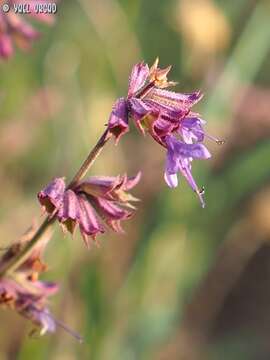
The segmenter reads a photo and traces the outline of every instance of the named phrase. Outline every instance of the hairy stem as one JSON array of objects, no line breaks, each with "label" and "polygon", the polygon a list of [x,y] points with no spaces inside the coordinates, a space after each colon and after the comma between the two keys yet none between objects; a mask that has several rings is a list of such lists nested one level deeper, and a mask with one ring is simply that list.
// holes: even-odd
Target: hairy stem
[{"label": "hairy stem", "polygon": [[[41,237],[45,232],[56,220],[56,216],[50,217],[48,216],[43,222],[29,241],[23,249],[15,256],[8,262],[3,264],[0,268],[0,278],[6,275],[6,274],[14,272],[17,268],[25,262],[30,254],[33,248],[39,241]],[[73,188],[86,174],[102,150],[104,146],[111,137],[111,133],[106,130],[105,131],[100,138],[97,143],[94,147],[90,152],[85,160],[69,184],[67,188]]]}]

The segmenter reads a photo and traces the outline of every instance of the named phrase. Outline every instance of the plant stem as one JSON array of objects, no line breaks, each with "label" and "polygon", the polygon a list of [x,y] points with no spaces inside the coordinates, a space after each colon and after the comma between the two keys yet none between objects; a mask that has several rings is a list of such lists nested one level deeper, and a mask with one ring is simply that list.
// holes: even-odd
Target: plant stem
[{"label": "plant stem", "polygon": [[106,130],[100,138],[95,146],[90,152],[89,154],[72,180],[68,186],[68,188],[72,188],[75,187],[78,182],[83,178],[94,162],[102,150],[104,146],[111,137],[111,133]]},{"label": "plant stem", "polygon": [[[33,248],[38,242],[47,229],[55,222],[56,216],[51,217],[47,216],[47,217],[40,226],[24,248],[15,256],[8,262],[3,264],[3,265],[0,269],[0,278],[6,275],[6,274],[14,272],[18,267],[24,263],[31,252]],[[95,146],[90,152],[85,160],[67,187],[68,188],[73,188],[86,174],[102,150],[104,146],[111,137],[111,133],[105,130]]]}]

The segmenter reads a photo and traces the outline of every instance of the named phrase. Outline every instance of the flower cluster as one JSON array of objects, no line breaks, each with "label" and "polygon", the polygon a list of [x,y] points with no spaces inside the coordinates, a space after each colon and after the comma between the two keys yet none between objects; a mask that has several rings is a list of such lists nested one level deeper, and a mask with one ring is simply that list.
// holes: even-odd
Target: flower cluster
[{"label": "flower cluster", "polygon": [[203,127],[205,121],[201,119],[199,115],[190,110],[197,102],[201,100],[202,95],[199,91],[191,93],[178,93],[171,91],[165,89],[177,83],[166,80],[171,67],[160,69],[158,66],[158,58],[150,69],[148,65],[142,62],[135,65],[132,70],[129,81],[128,93],[127,98],[121,98],[117,100],[114,106],[109,119],[108,126],[109,130],[115,137],[117,143],[121,136],[129,130],[129,119],[132,118],[136,126],[143,134],[147,131],[155,140],[167,150],[167,156],[164,177],[169,187],[176,187],[178,184],[177,173],[180,172],[186,179],[191,187],[199,196],[202,206],[204,206],[203,194],[203,190],[198,187],[191,173],[191,165],[193,159],[207,159],[211,156],[208,150],[203,143],[206,135],[220,144],[220,141],[205,134]]},{"label": "flower cluster", "polygon": [[89,236],[95,240],[97,234],[106,232],[100,219],[103,219],[106,224],[116,232],[123,232],[120,221],[130,218],[135,208],[130,202],[138,200],[127,192],[131,189],[139,182],[141,174],[139,173],[134,177],[121,176],[113,177],[91,177],[87,180],[80,182],[71,189],[67,188],[63,178],[55,178],[46,188],[39,192],[38,198],[45,211],[52,216],[56,216],[59,221],[62,225],[64,230],[73,233],[77,224],[78,224],[81,234],[87,246],[89,246]]},{"label": "flower cluster", "polygon": [[[130,78],[127,97],[118,99],[115,104],[111,113],[106,130],[86,159],[70,184],[66,185],[64,178],[56,178],[38,193],[38,199],[48,217],[42,226],[28,239],[30,248],[26,248],[27,261],[24,257],[24,246],[28,245],[19,243],[9,249],[0,260],[0,304],[13,308],[41,328],[41,333],[48,331],[53,332],[57,323],[53,318],[47,307],[47,300],[49,296],[57,291],[57,285],[38,280],[39,273],[43,271],[46,267],[40,259],[42,241],[36,242],[44,231],[53,221],[58,220],[64,231],[72,234],[78,226],[86,246],[90,247],[90,237],[95,241],[97,235],[105,232],[106,225],[117,233],[123,232],[121,221],[130,218],[136,209],[132,203],[139,200],[128,192],[140,181],[141,173],[133,177],[122,176],[112,177],[98,176],[83,180],[83,178],[107,141],[114,135],[117,144],[122,135],[129,131],[129,122],[131,118],[142,134],[148,133],[167,151],[164,178],[169,187],[174,187],[178,186],[178,172],[183,175],[193,190],[199,197],[201,203],[204,208],[203,190],[198,187],[192,175],[192,160],[197,159],[208,159],[212,156],[203,143],[206,137],[210,138],[219,144],[223,142],[206,134],[203,128],[205,122],[198,113],[192,112],[192,107],[201,100],[202,94],[198,91],[191,93],[178,93],[165,89],[177,84],[167,79],[170,67],[164,69],[158,68],[158,58],[150,69],[146,63],[138,63],[133,67]],[[28,34],[31,39],[35,32],[13,14],[0,15],[0,55],[8,57],[12,52],[10,36],[16,34],[21,36]],[[15,266],[6,266],[13,258]],[[19,26],[14,28],[14,22]],[[71,333],[78,338],[78,336],[67,329]]]},{"label": "flower cluster", "polygon": [[[32,251],[30,255],[21,266],[17,268],[15,272],[6,275],[0,278],[0,306],[12,309],[18,312],[19,314],[32,321],[32,323],[40,328],[40,333],[43,334],[46,332],[54,332],[56,327],[56,323],[47,307],[48,297],[56,293],[58,289],[58,284],[38,280],[40,273],[46,270],[46,265],[40,260],[41,252],[45,245],[45,241],[41,241]],[[11,246],[2,257],[0,260],[0,268],[4,267],[9,262],[21,251],[27,246],[27,241],[21,241]]]},{"label": "flower cluster", "polygon": [[[35,40],[40,36],[39,32],[35,30],[29,22],[25,21],[25,16],[17,13],[16,14],[13,7],[19,4],[23,5],[27,4],[29,12],[29,16],[33,17],[40,21],[45,22],[49,24],[53,22],[54,18],[52,14],[39,13],[35,12],[35,8],[37,5],[42,3],[42,1],[34,0],[29,1],[25,0],[12,0],[4,1],[0,0],[0,6],[7,6],[10,10],[5,13],[2,9],[0,12],[0,57],[7,59],[11,57],[14,53],[14,49],[13,42],[20,48],[23,50],[28,50],[34,40]],[[43,2],[50,3],[50,0],[43,0]]]}]

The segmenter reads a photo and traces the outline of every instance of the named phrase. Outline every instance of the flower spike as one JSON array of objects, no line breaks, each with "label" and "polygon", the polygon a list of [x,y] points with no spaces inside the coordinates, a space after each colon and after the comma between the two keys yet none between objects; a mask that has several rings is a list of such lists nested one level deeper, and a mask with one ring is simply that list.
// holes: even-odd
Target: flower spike
[{"label": "flower spike", "polygon": [[[204,129],[205,121],[201,119],[200,115],[192,111],[192,107],[202,99],[203,95],[200,91],[196,91],[189,93],[180,93],[164,89],[177,84],[166,79],[171,69],[171,65],[163,69],[159,68],[159,58],[157,58],[149,69],[148,65],[143,62],[136,64],[132,69],[129,81],[128,96],[117,100],[113,108],[108,124],[108,129],[114,136],[117,143],[122,135],[129,131],[129,122],[131,118],[137,127],[144,136],[147,133],[163,147],[167,149],[167,156],[166,167],[164,177],[166,182],[170,187],[174,187],[178,185],[177,174],[179,171],[186,179],[193,190],[198,196],[203,207],[204,206],[203,193],[196,184],[191,174],[191,165],[193,159],[206,159],[210,158],[210,153],[202,143],[207,138],[213,140],[218,144],[223,144],[223,141],[217,139],[205,133]],[[172,163],[174,169],[172,172]]]}]

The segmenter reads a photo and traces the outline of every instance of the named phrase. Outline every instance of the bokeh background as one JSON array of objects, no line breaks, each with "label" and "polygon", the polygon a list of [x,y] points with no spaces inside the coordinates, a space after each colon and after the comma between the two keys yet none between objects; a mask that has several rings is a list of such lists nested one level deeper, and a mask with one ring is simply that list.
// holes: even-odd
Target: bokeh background
[{"label": "bokeh background", "polygon": [[101,238],[101,247],[87,251],[79,236],[65,238],[57,226],[46,253],[49,270],[45,277],[61,284],[60,292],[50,302],[56,317],[86,338],[82,345],[60,329],[55,334],[35,339],[27,337],[32,325],[9,310],[1,310],[0,359],[106,360],[169,359],[270,359],[270,145],[269,141],[270,129],[270,3],[266,0],[118,0],[65,0],[59,3],[56,24],[51,27],[37,25],[44,34],[29,53],[18,52],[10,61],[0,63],[0,199],[1,248],[5,247],[17,239],[34,220],[41,221],[41,213],[35,194],[55,176],[65,176],[70,179],[104,128],[114,100],[126,93],[128,75],[133,64],[143,59],[151,64],[158,55],[162,66],[173,65],[170,79],[179,80],[178,91],[202,90],[206,96],[196,108],[208,122],[206,131],[226,141],[225,145],[208,144],[213,154],[212,161],[194,163],[194,174],[199,184],[205,186],[207,207],[202,210],[196,197],[184,182],[175,190],[168,189],[163,181],[164,151],[149,137],[144,138],[134,129],[122,139],[119,145],[109,144],[91,170],[93,175],[115,175],[125,172],[134,174],[141,168],[144,177],[134,193],[142,200],[134,217],[124,224],[126,235],[118,236],[110,232]]}]

